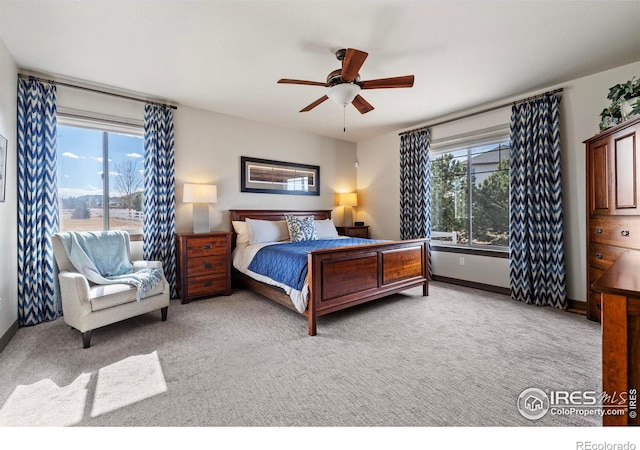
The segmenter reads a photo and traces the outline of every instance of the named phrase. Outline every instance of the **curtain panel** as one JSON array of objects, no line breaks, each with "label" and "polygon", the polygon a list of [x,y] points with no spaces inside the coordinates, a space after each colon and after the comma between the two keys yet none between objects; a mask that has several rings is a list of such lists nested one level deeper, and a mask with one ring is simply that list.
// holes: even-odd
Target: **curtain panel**
[{"label": "curtain panel", "polygon": [[510,241],[510,275],[511,295],[513,299],[540,306],[552,306],[564,309],[567,307],[563,228],[559,116],[559,98],[554,94],[547,94],[541,97],[513,105],[511,118]]},{"label": "curtain panel", "polygon": [[[431,163],[430,158],[430,133],[428,129],[423,129],[401,135],[400,156],[400,231],[401,239],[430,238],[431,231],[430,186]],[[429,243],[429,277],[431,277],[431,252]]]},{"label": "curtain panel", "polygon": [[143,256],[145,260],[156,260],[162,262],[166,278],[171,288],[171,298],[177,298],[175,240],[175,172],[174,135],[173,114],[171,109],[163,106],[147,104],[145,108],[144,129],[144,146],[145,150],[144,165],[144,189]]},{"label": "curtain panel", "polygon": [[18,78],[17,116],[18,202],[18,317],[20,326],[28,326],[55,319],[63,314],[58,292],[57,274],[50,237],[59,230],[59,222],[57,198],[57,159],[56,155],[57,121],[56,117],[57,101],[55,85],[45,84],[33,79]]}]

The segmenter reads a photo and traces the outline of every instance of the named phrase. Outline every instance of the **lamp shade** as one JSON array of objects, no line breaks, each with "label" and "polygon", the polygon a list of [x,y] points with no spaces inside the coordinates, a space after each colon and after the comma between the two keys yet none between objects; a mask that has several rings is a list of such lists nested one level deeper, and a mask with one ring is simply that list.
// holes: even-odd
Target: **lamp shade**
[{"label": "lamp shade", "polygon": [[359,85],[352,83],[343,83],[330,87],[326,95],[338,104],[345,106],[351,103],[354,99],[359,93],[361,89]]},{"label": "lamp shade", "polygon": [[358,205],[357,198],[357,193],[341,193],[339,194],[338,195],[338,206],[356,206]]},{"label": "lamp shade", "polygon": [[217,189],[216,185],[196,184],[184,184],[183,201],[185,203],[217,203]]}]

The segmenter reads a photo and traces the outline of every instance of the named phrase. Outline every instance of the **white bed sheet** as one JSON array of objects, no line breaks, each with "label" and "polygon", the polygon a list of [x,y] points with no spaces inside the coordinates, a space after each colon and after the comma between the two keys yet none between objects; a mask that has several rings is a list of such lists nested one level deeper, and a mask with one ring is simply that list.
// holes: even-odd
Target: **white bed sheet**
[{"label": "white bed sheet", "polygon": [[249,244],[240,245],[235,248],[232,254],[232,262],[234,267],[242,273],[258,281],[283,289],[291,299],[296,309],[302,313],[306,310],[308,301],[308,282],[306,279],[301,291],[299,291],[265,276],[261,275],[249,270],[248,268],[255,254],[262,248],[277,243],[263,243],[251,245]]},{"label": "white bed sheet", "polygon": [[[309,289],[308,286],[308,279],[305,280],[302,290],[299,291],[291,287],[265,276],[249,270],[248,268],[253,258],[260,249],[266,246],[276,244],[282,244],[282,242],[271,242],[273,243],[249,244],[241,244],[236,247],[232,254],[232,264],[237,270],[255,280],[274,286],[281,288],[291,299],[296,309],[302,313],[307,309]],[[344,235],[334,239],[345,239]]]}]

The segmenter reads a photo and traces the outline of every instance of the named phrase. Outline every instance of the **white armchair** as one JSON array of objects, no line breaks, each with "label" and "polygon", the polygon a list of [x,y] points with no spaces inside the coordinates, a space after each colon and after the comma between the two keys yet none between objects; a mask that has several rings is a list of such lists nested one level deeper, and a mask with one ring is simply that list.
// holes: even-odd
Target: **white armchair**
[{"label": "white armchair", "polygon": [[[69,258],[59,235],[55,233],[52,237],[53,250],[59,271],[60,291],[64,321],[69,325],[82,333],[84,349],[90,347],[91,334],[94,329],[146,313],[160,309],[162,322],[166,320],[170,298],[170,287],[163,274],[162,280],[139,301],[136,300],[136,287],[129,284],[117,284],[99,285],[91,282],[76,270]],[[163,268],[160,261],[132,261],[136,269],[149,268]],[[126,247],[129,254],[130,242],[127,234],[126,241]]]}]

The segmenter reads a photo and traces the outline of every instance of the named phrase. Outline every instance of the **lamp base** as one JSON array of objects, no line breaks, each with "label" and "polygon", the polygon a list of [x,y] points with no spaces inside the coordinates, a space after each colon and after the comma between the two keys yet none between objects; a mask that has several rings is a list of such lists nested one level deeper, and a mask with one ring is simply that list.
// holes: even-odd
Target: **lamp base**
[{"label": "lamp base", "polygon": [[345,227],[349,227],[353,226],[353,208],[349,206],[345,206],[344,208],[343,219],[343,224]]},{"label": "lamp base", "polygon": [[193,203],[193,233],[206,233],[210,232],[209,213],[209,204],[205,203]]}]

